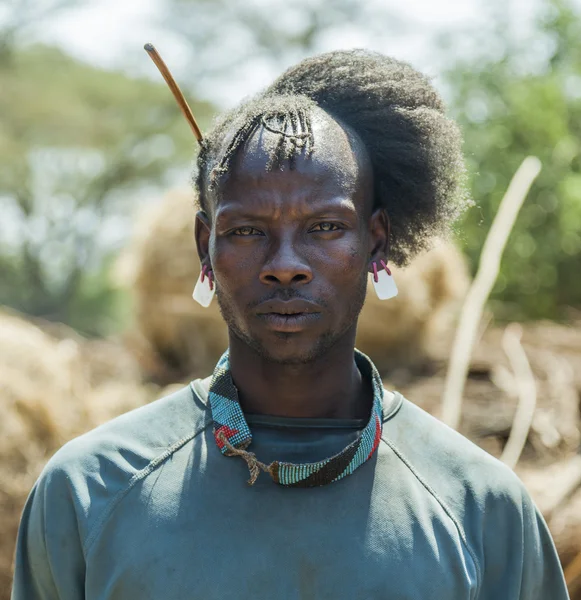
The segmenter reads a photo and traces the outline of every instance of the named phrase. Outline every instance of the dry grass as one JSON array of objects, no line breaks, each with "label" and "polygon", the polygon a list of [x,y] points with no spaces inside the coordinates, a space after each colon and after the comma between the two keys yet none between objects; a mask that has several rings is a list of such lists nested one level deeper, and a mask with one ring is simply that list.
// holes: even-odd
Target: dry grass
[{"label": "dry grass", "polygon": [[9,598],[14,541],[23,504],[33,484],[47,460],[65,442],[126,411],[148,402],[156,397],[158,390],[151,386],[144,386],[132,378],[137,371],[133,360],[118,345],[105,342],[85,342],[77,336],[60,339],[50,335],[37,326],[14,314],[2,311],[0,317],[0,447],[0,600]]}]

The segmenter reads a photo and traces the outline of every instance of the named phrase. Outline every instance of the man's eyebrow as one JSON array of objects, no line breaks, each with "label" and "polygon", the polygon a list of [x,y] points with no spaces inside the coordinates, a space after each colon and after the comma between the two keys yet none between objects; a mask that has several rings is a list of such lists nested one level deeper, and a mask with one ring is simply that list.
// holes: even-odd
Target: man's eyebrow
[{"label": "man's eyebrow", "polygon": [[[216,218],[225,220],[233,218],[240,219],[254,219],[272,216],[273,210],[280,208],[279,204],[275,206],[261,203],[252,210],[246,205],[231,205],[219,207],[216,212]],[[305,201],[301,207],[303,213],[314,216],[335,212],[348,213],[358,213],[357,209],[353,201],[348,198],[338,198],[324,201],[310,200]]]},{"label": "man's eyebrow", "polygon": [[343,205],[339,204],[340,205],[334,204],[336,205],[316,207],[312,210],[308,212],[308,216],[313,217],[319,217],[335,215],[351,216],[356,215],[358,211],[354,205],[347,204]]},{"label": "man's eyebrow", "polygon": [[357,208],[355,204],[351,198],[343,197],[341,198],[335,198],[330,201],[331,206],[325,206],[321,207],[321,210],[325,210],[329,209],[334,210],[339,209],[343,210],[347,210],[357,212]]},{"label": "man's eyebrow", "polygon": [[272,213],[272,210],[268,211],[263,209],[250,211],[247,207],[228,207],[224,208],[216,209],[215,218],[225,220],[232,219],[255,219],[263,216],[267,216]]}]

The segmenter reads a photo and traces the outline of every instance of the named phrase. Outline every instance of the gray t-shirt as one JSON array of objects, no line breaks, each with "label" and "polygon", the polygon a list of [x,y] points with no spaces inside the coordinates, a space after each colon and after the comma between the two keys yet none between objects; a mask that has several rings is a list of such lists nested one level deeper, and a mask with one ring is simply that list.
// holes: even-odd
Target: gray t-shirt
[{"label": "gray t-shirt", "polygon": [[[278,486],[264,473],[252,487],[247,485],[248,469],[243,459],[221,455],[212,434],[212,419],[201,380],[170,396],[122,416],[65,445],[49,462],[25,506],[17,547],[13,600],[211,600],[215,599],[322,600],[564,600],[568,597],[558,559],[547,528],[517,477],[502,464],[398,394],[384,393],[384,431],[377,453],[350,476],[324,487],[295,489]],[[262,462],[275,459],[308,462],[335,454],[358,434],[349,422],[335,428],[323,423],[285,424],[248,419],[254,437],[250,448]]]}]

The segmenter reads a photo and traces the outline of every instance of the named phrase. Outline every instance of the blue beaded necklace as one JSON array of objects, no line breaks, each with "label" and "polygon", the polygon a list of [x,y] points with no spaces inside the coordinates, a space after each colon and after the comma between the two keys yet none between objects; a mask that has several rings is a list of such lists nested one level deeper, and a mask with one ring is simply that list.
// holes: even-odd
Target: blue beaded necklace
[{"label": "blue beaded necklace", "polygon": [[261,470],[269,473],[276,484],[293,487],[308,487],[321,486],[338,480],[352,473],[372,456],[377,448],[381,437],[383,421],[383,385],[379,374],[370,359],[355,349],[356,362],[365,366],[371,374],[374,398],[370,418],[358,438],[337,454],[319,462],[298,464],[275,461],[269,465],[261,463],[254,454],[246,450],[252,441],[252,435],[245,418],[238,399],[238,393],[231,376],[228,350],[219,360],[213,373],[208,395],[214,424],[213,431],[217,446],[224,456],[240,456],[246,460],[250,470],[249,484],[254,484]]}]

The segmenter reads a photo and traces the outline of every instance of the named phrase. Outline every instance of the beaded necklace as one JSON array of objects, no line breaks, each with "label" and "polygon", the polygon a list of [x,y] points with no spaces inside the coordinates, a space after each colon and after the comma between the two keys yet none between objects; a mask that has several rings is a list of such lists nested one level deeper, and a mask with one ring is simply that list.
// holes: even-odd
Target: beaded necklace
[{"label": "beaded necklace", "polygon": [[267,472],[277,484],[293,487],[311,487],[325,485],[338,480],[352,473],[372,456],[377,448],[381,437],[383,421],[383,385],[379,374],[370,359],[355,349],[355,361],[371,374],[374,398],[370,419],[355,441],[333,456],[318,462],[297,464],[275,461],[268,465],[260,462],[253,453],[246,450],[251,443],[252,436],[239,402],[238,393],[231,376],[228,350],[219,360],[213,373],[208,396],[214,423],[213,433],[217,445],[224,456],[240,456],[247,462],[250,472],[249,485],[254,484],[261,470]]}]

